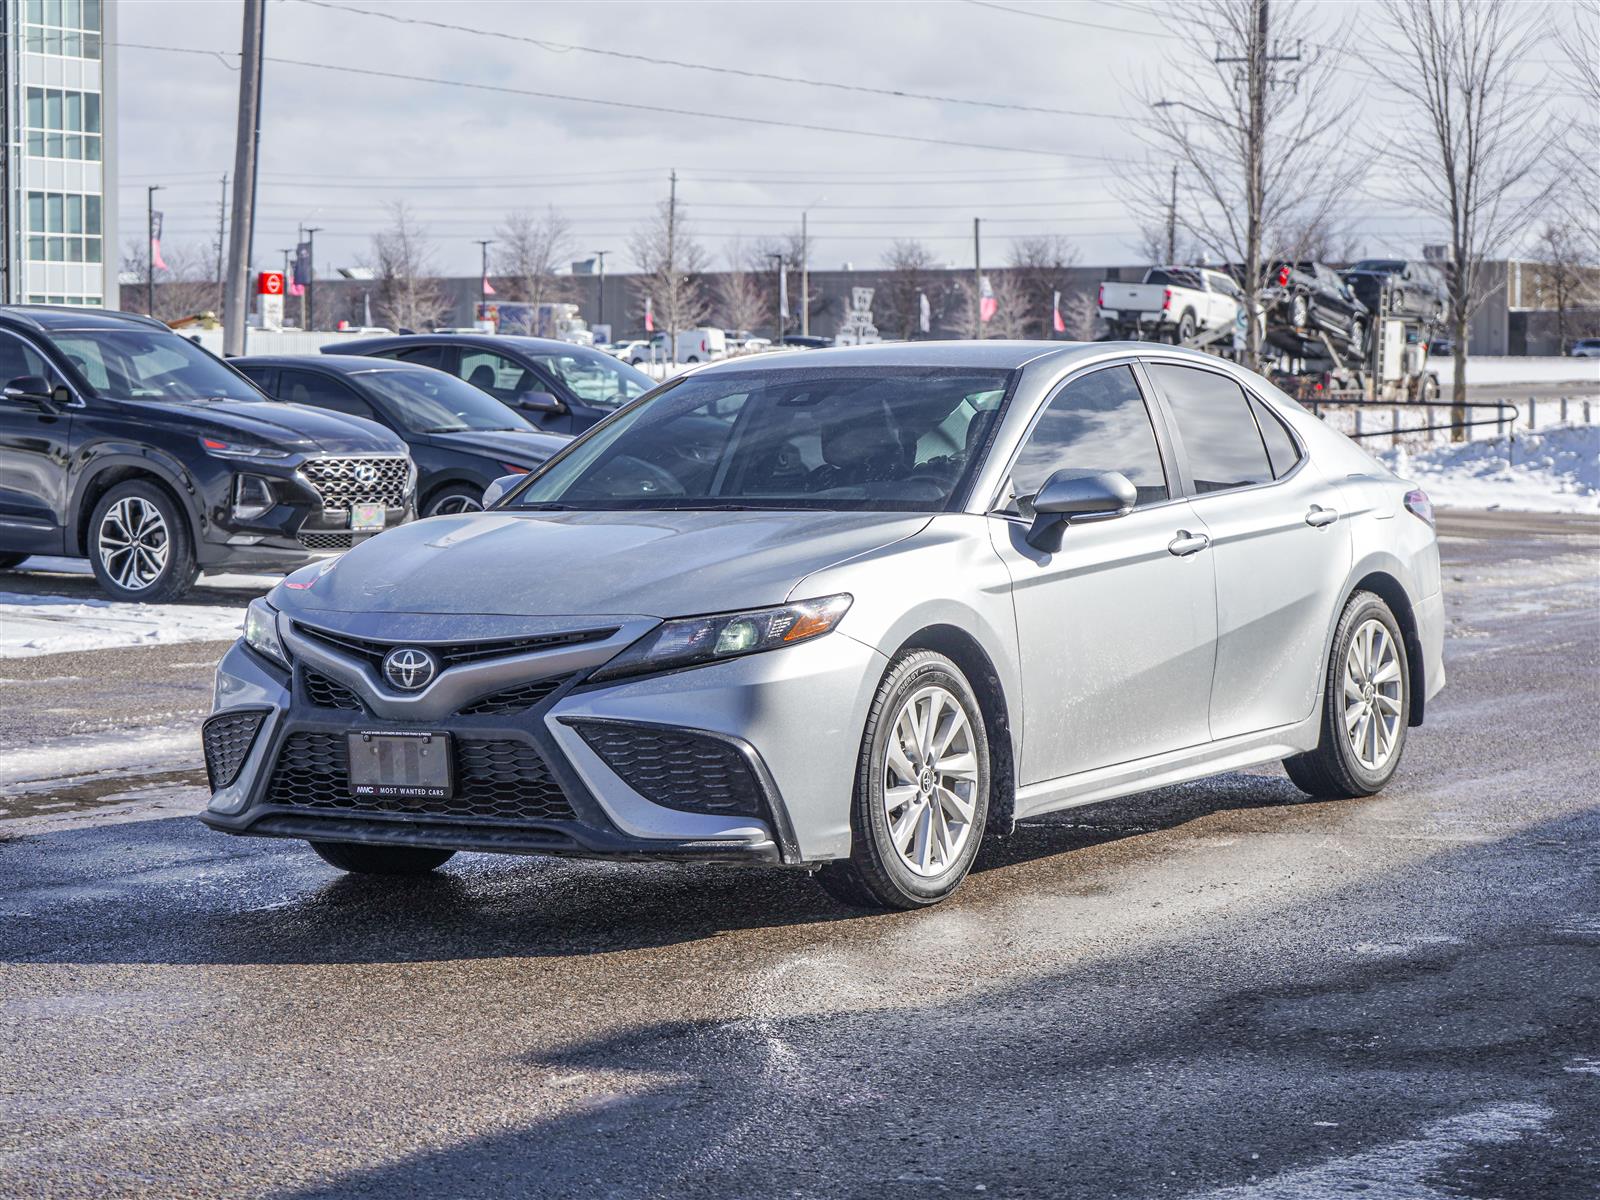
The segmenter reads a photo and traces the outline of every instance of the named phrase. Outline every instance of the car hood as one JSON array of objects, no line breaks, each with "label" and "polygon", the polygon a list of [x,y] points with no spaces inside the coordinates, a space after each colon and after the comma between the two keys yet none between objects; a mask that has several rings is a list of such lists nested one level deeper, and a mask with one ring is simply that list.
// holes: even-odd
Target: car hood
[{"label": "car hood", "polygon": [[542,463],[572,440],[565,436],[517,430],[513,431],[468,431],[428,434],[429,441],[440,447],[470,453],[479,453],[508,463],[530,466]]},{"label": "car hood", "polygon": [[192,427],[196,434],[241,438],[281,449],[312,453],[405,453],[407,447],[395,434],[375,422],[311,407],[263,400],[259,401],[236,400],[137,402],[139,412],[161,412]]},{"label": "car hood", "polygon": [[680,616],[781,604],[808,574],[916,534],[931,518],[926,514],[780,512],[492,512],[437,517],[397,527],[352,549],[310,587],[294,591],[276,588],[274,602],[298,611],[479,614],[525,616]]}]

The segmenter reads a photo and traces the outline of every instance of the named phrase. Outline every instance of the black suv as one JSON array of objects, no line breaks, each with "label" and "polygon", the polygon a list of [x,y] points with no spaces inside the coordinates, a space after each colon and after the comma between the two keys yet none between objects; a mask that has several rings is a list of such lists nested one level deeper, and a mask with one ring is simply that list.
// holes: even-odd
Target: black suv
[{"label": "black suv", "polygon": [[411,334],[335,343],[322,347],[323,354],[377,356],[435,368],[457,376],[521,413],[543,432],[579,434],[618,408],[656,386],[654,379],[605,353],[567,342],[521,336],[434,334]]},{"label": "black suv", "polygon": [[290,570],[413,516],[415,472],[403,441],[375,423],[270,401],[240,374],[198,345],[149,318],[106,311],[47,307],[0,307],[0,568],[12,567],[33,554],[87,556],[102,588],[117,600],[166,601],[184,594],[201,570]]}]

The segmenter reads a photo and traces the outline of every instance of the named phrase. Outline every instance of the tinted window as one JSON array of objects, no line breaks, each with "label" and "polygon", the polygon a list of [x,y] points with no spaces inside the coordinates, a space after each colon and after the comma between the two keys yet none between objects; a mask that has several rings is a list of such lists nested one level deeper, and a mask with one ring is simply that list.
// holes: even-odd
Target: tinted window
[{"label": "tinted window", "polygon": [[946,510],[971,473],[1004,395],[1008,373],[995,371],[857,370],[770,370],[693,376],[651,397],[588,434],[521,493],[516,504],[592,510],[752,508],[935,512]]},{"label": "tinted window", "polygon": [[492,351],[473,349],[463,347],[456,373],[465,381],[501,401],[512,401],[525,393],[533,391],[548,391],[549,387],[535,372],[509,357]]},{"label": "tinted window", "polygon": [[1084,474],[1118,470],[1136,486],[1139,506],[1169,498],[1159,450],[1149,415],[1131,368],[1121,366],[1099,371],[1072,382],[1049,402],[1020,452],[1012,471],[1012,498],[1034,496],[1053,473],[1063,470]]},{"label": "tinted window", "polygon": [[377,419],[370,405],[345,385],[336,380],[318,373],[300,370],[285,369],[280,371],[277,394],[279,400],[321,408],[373,420]]},{"label": "tinted window", "polygon": [[1261,436],[1240,386],[1224,375],[1211,371],[1164,364],[1150,364],[1148,370],[1172,409],[1197,492],[1205,493],[1270,481],[1273,477]]},{"label": "tinted window", "polygon": [[53,385],[57,379],[56,372],[50,369],[43,357],[32,347],[18,338],[7,333],[0,333],[0,386],[23,376],[43,377]]},{"label": "tinted window", "polygon": [[420,346],[382,352],[381,356],[421,366],[425,366],[437,369],[444,369],[445,348],[438,346]]},{"label": "tinted window", "polygon": [[1273,473],[1276,478],[1284,478],[1299,460],[1300,454],[1291,434],[1281,420],[1260,400],[1252,396],[1250,402],[1267,449]]},{"label": "tinted window", "polygon": [[144,329],[64,331],[53,336],[54,345],[95,390],[125,399],[235,399],[259,401],[262,395],[250,383],[196,344],[171,332]]},{"label": "tinted window", "polygon": [[506,430],[531,431],[534,427],[499,401],[453,376],[437,371],[413,370],[401,368],[363,372],[360,377],[364,387],[381,398],[388,413],[400,427],[410,432],[423,434],[467,431]]}]

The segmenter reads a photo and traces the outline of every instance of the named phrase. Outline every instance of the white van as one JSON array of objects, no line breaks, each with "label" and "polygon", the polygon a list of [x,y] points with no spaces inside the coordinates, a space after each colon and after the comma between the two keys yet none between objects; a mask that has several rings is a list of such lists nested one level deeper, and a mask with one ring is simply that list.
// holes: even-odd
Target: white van
[{"label": "white van", "polygon": [[[678,333],[676,363],[692,364],[724,358],[727,354],[726,334],[722,329],[713,327],[703,327]],[[663,331],[654,334],[651,343],[659,360],[664,362],[672,360],[667,334]]]}]

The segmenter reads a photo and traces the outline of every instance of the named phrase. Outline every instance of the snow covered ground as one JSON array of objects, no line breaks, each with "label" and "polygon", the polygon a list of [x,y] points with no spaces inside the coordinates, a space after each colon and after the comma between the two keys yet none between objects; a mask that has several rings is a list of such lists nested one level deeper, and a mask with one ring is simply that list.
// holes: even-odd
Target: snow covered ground
[{"label": "snow covered ground", "polygon": [[[1600,388],[1600,358],[1550,357],[1473,356],[1468,359],[1467,378],[1469,386],[1484,385],[1490,386],[1529,383],[1574,383],[1574,395],[1593,394]],[[1441,388],[1448,389],[1454,381],[1454,361],[1450,355],[1430,355],[1429,366],[1438,374]]]},{"label": "snow covered ground", "polygon": [[0,797],[45,781],[58,785],[64,780],[84,778],[107,772],[125,774],[137,769],[194,767],[203,764],[197,721],[177,725],[108,734],[77,735],[44,741],[27,747],[7,747],[0,757]]},{"label": "snow covered ground", "polygon": [[1399,475],[1418,481],[1438,507],[1600,514],[1600,425],[1555,427],[1510,438],[1437,445],[1415,451],[1402,447],[1376,451],[1379,458]]},{"label": "snow covered ground", "polygon": [[0,658],[21,657],[85,650],[207,640],[232,640],[242,629],[243,610],[232,606],[124,604],[112,601],[0,591]]}]

